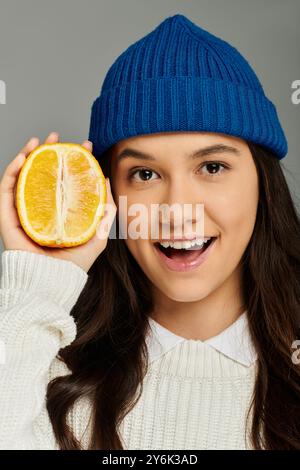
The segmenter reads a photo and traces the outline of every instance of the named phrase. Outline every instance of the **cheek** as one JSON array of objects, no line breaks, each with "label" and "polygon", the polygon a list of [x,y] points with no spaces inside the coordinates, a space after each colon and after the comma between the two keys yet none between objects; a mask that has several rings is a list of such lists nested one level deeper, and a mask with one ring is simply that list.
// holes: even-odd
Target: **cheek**
[{"label": "cheek", "polygon": [[[257,200],[251,194],[248,198],[246,194],[234,194],[229,194],[225,197],[218,201],[218,203],[214,206],[215,218],[219,223],[222,229],[227,232],[231,232],[233,228],[242,223],[247,226],[254,224],[257,206]],[[244,228],[241,225],[240,229]]]},{"label": "cheek", "polygon": [[157,216],[155,211],[153,198],[149,201],[144,198],[146,197],[137,197],[135,194],[132,198],[129,193],[118,195],[118,201],[117,205],[118,209],[118,220],[123,228],[122,232],[126,231],[127,236],[130,242],[130,233],[133,237],[151,238],[151,226],[157,226]]},{"label": "cheek", "polygon": [[221,236],[221,241],[224,247],[227,247],[231,254],[232,258],[237,260],[241,256],[247,245],[251,237],[255,224],[258,201],[258,189],[256,181],[248,181],[241,179],[240,184],[233,185],[221,194],[215,196],[213,202],[208,209],[209,215],[219,228]]},{"label": "cheek", "polygon": [[253,165],[245,165],[237,171],[236,171],[232,178],[228,179],[228,181],[225,185],[215,186],[208,199],[208,201],[215,217],[220,221],[221,228],[231,231],[231,227],[236,227],[236,225],[242,222],[247,226],[252,226],[255,220],[258,201],[258,181],[256,171]]},{"label": "cheek", "polygon": [[151,245],[148,240],[144,240],[140,239],[134,240],[127,238],[125,242],[129,251],[134,258],[141,269],[150,281],[155,285],[157,284],[157,277],[156,273],[157,265],[155,266],[153,249]]}]

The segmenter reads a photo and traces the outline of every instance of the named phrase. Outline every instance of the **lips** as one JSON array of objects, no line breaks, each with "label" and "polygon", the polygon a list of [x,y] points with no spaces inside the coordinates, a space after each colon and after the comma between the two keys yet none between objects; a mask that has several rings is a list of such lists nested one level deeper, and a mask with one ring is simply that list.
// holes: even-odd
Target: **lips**
[{"label": "lips", "polygon": [[161,239],[154,243],[163,242],[172,242],[179,241],[177,242],[189,241],[193,241],[197,239],[204,238],[202,239],[216,238],[216,236],[210,235],[206,235],[195,237],[193,234],[193,236],[181,238],[172,237],[168,239]]},{"label": "lips", "polygon": [[182,238],[177,237],[179,238],[174,237],[170,238],[163,238],[160,240],[158,241],[170,242],[168,241],[174,242],[178,242],[193,241],[199,239],[199,238],[204,238],[205,241],[208,238],[214,238],[214,236],[212,235],[204,235],[201,237],[200,236],[198,237],[193,236],[187,237],[189,236]]},{"label": "lips", "polygon": [[202,248],[194,249],[195,250],[175,249],[170,247],[166,248],[163,247],[157,242],[154,244],[155,250],[159,257],[160,262],[172,271],[186,271],[194,269],[202,264],[208,256],[212,250],[216,243],[217,237],[212,237]]},{"label": "lips", "polygon": [[156,247],[160,250],[167,256],[170,258],[173,258],[177,256],[188,256],[188,252],[193,251],[199,251],[204,252],[205,250],[209,245],[215,237],[211,237],[207,242],[205,242],[202,248],[198,245],[197,244],[186,249],[182,248],[183,249],[178,249],[170,247],[166,248],[164,247],[158,242],[155,243]]}]

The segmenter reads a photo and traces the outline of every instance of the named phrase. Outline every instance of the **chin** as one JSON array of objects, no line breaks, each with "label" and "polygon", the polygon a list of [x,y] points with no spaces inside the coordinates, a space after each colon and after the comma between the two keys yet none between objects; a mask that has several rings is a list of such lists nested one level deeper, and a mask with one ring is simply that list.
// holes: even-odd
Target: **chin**
[{"label": "chin", "polygon": [[197,284],[189,282],[184,283],[181,281],[176,282],[172,282],[172,287],[169,285],[164,286],[164,283],[155,283],[158,290],[171,300],[179,302],[196,302],[201,300],[207,297],[213,291],[206,283],[202,283],[199,280]]}]

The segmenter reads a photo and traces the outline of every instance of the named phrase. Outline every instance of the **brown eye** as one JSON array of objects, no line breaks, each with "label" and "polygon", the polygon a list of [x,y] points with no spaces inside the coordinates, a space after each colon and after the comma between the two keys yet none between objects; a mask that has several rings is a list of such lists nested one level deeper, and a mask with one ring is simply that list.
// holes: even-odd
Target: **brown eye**
[{"label": "brown eye", "polygon": [[[222,172],[228,168],[223,164],[219,162],[207,162],[203,164],[201,168],[206,167],[207,167],[207,174],[210,176],[218,175],[222,173],[224,173]],[[220,169],[220,168],[222,168],[221,172]]]},{"label": "brown eye", "polygon": [[[143,168],[139,168],[141,169],[136,169],[133,171],[129,172],[129,179],[141,182],[146,182],[150,180],[151,180],[151,175],[156,173],[151,170]],[[136,175],[139,174],[141,178],[141,179],[134,178],[135,174]]]}]

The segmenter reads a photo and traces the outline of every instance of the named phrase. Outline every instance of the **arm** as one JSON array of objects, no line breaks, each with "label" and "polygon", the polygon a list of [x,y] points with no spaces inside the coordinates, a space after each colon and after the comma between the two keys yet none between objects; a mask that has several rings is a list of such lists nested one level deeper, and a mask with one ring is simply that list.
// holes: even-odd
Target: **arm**
[{"label": "arm", "polygon": [[51,426],[45,407],[45,399],[50,367],[58,351],[72,342],[76,336],[76,324],[70,313],[78,298],[88,278],[88,274],[73,262],[53,258],[49,256],[18,250],[7,250],[2,253],[2,274],[0,282],[0,340],[4,354],[0,363],[0,449],[19,449],[56,448]]}]

